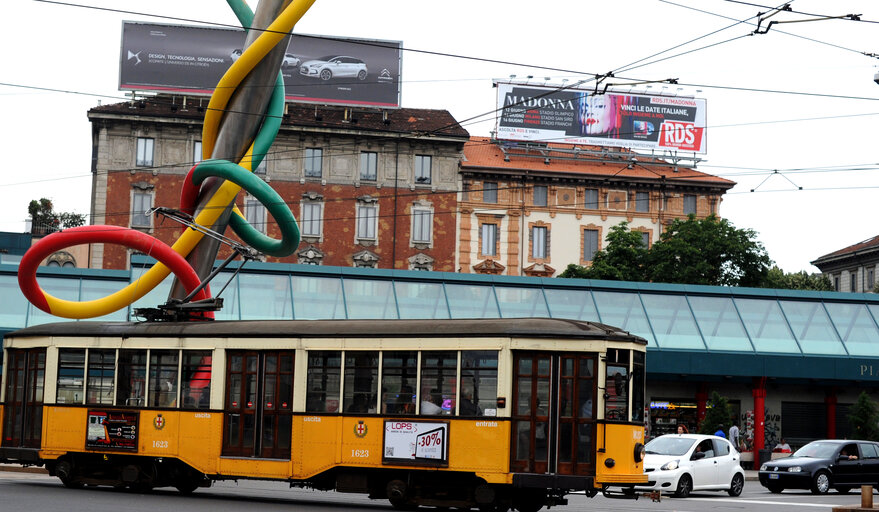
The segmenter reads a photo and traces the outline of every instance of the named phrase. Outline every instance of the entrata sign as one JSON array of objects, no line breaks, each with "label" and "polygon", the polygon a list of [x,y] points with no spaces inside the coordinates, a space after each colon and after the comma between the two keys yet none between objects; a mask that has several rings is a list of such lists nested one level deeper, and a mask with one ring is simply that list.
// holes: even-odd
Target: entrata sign
[{"label": "entrata sign", "polygon": [[580,89],[498,83],[498,116],[497,137],[503,140],[551,142],[622,147],[645,150],[661,150],[706,153],[706,103],[704,99],[607,92],[598,94]]},{"label": "entrata sign", "polygon": [[[327,104],[372,106],[395,108],[400,107],[401,42],[299,35],[292,35],[281,68],[287,101]],[[238,30],[159,24],[123,22],[122,45],[120,57],[120,90],[171,92],[190,95],[210,95],[224,73],[243,53],[246,32]]]}]

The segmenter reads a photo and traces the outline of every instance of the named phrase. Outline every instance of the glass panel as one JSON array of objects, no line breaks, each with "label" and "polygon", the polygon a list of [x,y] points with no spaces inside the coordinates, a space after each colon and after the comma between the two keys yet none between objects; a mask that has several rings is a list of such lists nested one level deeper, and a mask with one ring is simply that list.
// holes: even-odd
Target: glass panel
[{"label": "glass panel", "polygon": [[497,297],[501,312],[501,317],[505,318],[530,317],[549,317],[545,299],[544,300],[541,288],[494,287]]},{"label": "glass panel", "polygon": [[607,369],[607,376],[605,390],[607,397],[605,401],[606,410],[604,419],[616,421],[626,421],[628,418],[627,412],[628,406],[628,395],[627,391],[628,381],[628,371],[626,367],[608,364]]},{"label": "glass panel", "polygon": [[815,302],[780,300],[780,304],[790,326],[799,342],[803,352],[809,354],[845,354],[845,351],[837,335],[823,306],[820,302]]},{"label": "glass panel", "polygon": [[518,398],[514,415],[521,416],[527,416],[531,414],[531,389],[532,387],[530,378],[520,378],[518,381],[518,391],[517,396]]},{"label": "glass panel", "polygon": [[398,319],[391,281],[385,281],[354,279],[343,280],[345,296],[348,312],[348,318],[353,319]]},{"label": "glass panel", "polygon": [[90,349],[88,357],[88,373],[86,399],[86,404],[97,404],[112,405],[114,400],[114,379],[116,351],[113,349]]},{"label": "glass panel", "polygon": [[498,355],[497,351],[463,351],[461,357],[461,402],[459,406],[459,415],[464,416],[497,416],[497,387]]},{"label": "glass panel", "polygon": [[60,404],[82,404],[84,400],[85,349],[60,349],[59,353],[58,374],[56,402]]},{"label": "glass panel", "polygon": [[592,423],[578,424],[578,438],[577,459],[578,463],[591,463]]},{"label": "glass panel", "polygon": [[[76,279],[52,277],[42,277],[37,280],[39,284],[45,292],[57,298],[72,301],[80,301],[79,295],[80,279]],[[68,321],[67,319],[61,318],[42,311],[31,305],[29,316],[27,322],[29,326],[55,322]]]},{"label": "glass panel", "polygon": [[421,355],[421,377],[420,390],[421,396],[419,413],[423,415],[452,415],[456,409],[456,400],[457,388],[456,384],[457,372],[457,352],[451,351],[423,351]]},{"label": "glass panel", "polygon": [[515,460],[528,460],[530,457],[530,440],[531,442],[530,422],[526,421],[521,421],[516,424],[517,439]]},{"label": "glass panel", "polygon": [[378,379],[378,352],[358,352],[346,351],[345,358],[344,401],[345,413],[376,413]]},{"label": "glass panel", "polygon": [[436,283],[398,282],[394,283],[400,318],[405,319],[449,319],[449,312],[442,284]]},{"label": "glass panel", "polygon": [[0,275],[0,294],[3,298],[3,306],[0,310],[0,324],[5,328],[20,328],[25,327],[29,303],[22,293],[20,289],[16,275],[12,274]]},{"label": "glass panel", "polygon": [[176,407],[178,379],[178,362],[179,354],[177,350],[151,350],[150,355],[150,367],[149,372],[150,384],[149,407]]},{"label": "glass panel", "polygon": [[546,422],[535,422],[535,448],[534,461],[547,461],[547,438],[548,426]]},{"label": "glass panel", "polygon": [[550,385],[548,380],[540,378],[537,382],[536,412],[536,416],[548,416],[549,406]]},{"label": "glass panel", "polygon": [[861,304],[833,303],[827,302],[825,304],[838,333],[842,338],[850,355],[879,356],[879,332],[868,311],[866,305]]},{"label": "glass panel", "polygon": [[145,405],[146,373],[146,350],[120,350],[119,352],[116,406],[132,406],[141,407]]},{"label": "glass panel", "polygon": [[417,353],[413,351],[386,352],[383,354],[381,387],[382,393],[383,414],[414,414],[416,397],[415,390],[417,363]]},{"label": "glass panel", "polygon": [[345,319],[345,312],[340,280],[336,278],[328,278],[301,276],[292,276],[294,315],[295,319]]},{"label": "glass panel", "polygon": [[663,295],[642,293],[641,297],[659,346],[665,348],[706,349],[699,333],[694,319],[688,307],[686,297],[681,295]]},{"label": "glass panel", "polygon": [[499,318],[498,308],[491,286],[483,286],[467,284],[446,284],[446,292],[448,297],[452,318]]},{"label": "glass panel", "polygon": [[[166,303],[174,280],[170,278],[166,278],[155,287],[129,307],[130,314],[129,319],[134,319],[138,318],[133,315],[134,310],[140,308],[156,308],[158,305]],[[131,282],[134,282],[150,269],[134,266],[131,268]]]},{"label": "glass panel", "polygon": [[341,351],[309,351],[308,356],[308,367],[306,395],[306,412],[334,413],[339,412],[341,365]]},{"label": "glass panel", "polygon": [[[81,301],[89,301],[105,297],[120,290],[129,284],[122,281],[115,281],[91,279],[82,279]],[[95,321],[127,321],[127,307],[105,315],[91,319]]]},{"label": "glass panel", "polygon": [[291,297],[290,280],[287,275],[277,274],[239,274],[241,319],[245,320],[252,319],[293,319],[292,301]]},{"label": "glass panel", "polygon": [[182,395],[183,407],[205,409],[210,407],[210,390],[212,365],[212,356],[210,351],[183,351]]},{"label": "glass panel", "polygon": [[689,301],[706,344],[710,350],[753,351],[753,348],[731,298],[725,297],[690,296]]},{"label": "glass panel", "polygon": [[599,318],[597,312],[591,293],[585,290],[574,290],[546,288],[544,291],[549,307],[549,313],[552,318],[564,318],[589,321],[598,321]]},{"label": "glass panel", "polygon": [[785,321],[778,303],[774,300],[767,300],[736,298],[735,303],[746,327],[756,350],[760,352],[800,353],[800,350]]},{"label": "glass panel", "polygon": [[558,457],[559,455],[559,462],[571,462],[571,440],[573,428],[573,424],[566,422],[559,425],[560,434]]},{"label": "glass panel", "polygon": [[596,291],[594,297],[602,323],[617,327],[643,337],[648,340],[648,346],[656,346],[647,318],[638,296],[636,293],[628,293]]},{"label": "glass panel", "polygon": [[[220,296],[224,299],[223,309],[215,312],[215,320],[239,320],[241,304],[239,290],[239,284],[242,279],[241,274],[237,275],[231,272],[219,272],[210,283],[211,293],[213,297]],[[264,300],[259,300],[258,304],[264,304]],[[220,293],[224,286],[227,288]]]}]

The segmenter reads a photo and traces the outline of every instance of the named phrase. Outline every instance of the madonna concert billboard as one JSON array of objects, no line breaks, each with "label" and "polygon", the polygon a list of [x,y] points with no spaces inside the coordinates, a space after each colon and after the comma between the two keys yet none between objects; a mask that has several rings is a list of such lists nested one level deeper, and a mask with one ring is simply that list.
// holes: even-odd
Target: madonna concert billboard
[{"label": "madonna concert billboard", "polygon": [[645,150],[685,151],[704,154],[707,150],[706,131],[706,103],[704,99],[640,94],[600,93],[579,89],[498,83],[498,115],[497,137],[504,140],[552,142],[622,147]]},{"label": "madonna concert billboard", "polygon": [[[292,35],[281,68],[287,100],[311,103],[373,106],[398,108],[400,104],[401,42],[299,35]],[[178,25],[124,22],[122,29],[122,43],[120,59],[120,90],[174,92],[191,95],[210,94],[224,73],[242,53],[245,40],[245,31]]]}]

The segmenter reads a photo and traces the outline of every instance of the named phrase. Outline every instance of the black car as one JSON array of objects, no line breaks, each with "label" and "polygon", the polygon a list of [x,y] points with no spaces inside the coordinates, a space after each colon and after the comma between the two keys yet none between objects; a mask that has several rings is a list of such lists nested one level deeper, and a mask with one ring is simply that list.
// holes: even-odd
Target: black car
[{"label": "black car", "polygon": [[865,485],[879,486],[879,444],[866,441],[840,440],[820,440],[811,442],[795,452],[789,457],[770,461],[762,465],[759,472],[759,482],[772,493],[779,493],[786,489],[810,489],[813,494],[825,494],[831,487],[844,494],[856,486]]}]

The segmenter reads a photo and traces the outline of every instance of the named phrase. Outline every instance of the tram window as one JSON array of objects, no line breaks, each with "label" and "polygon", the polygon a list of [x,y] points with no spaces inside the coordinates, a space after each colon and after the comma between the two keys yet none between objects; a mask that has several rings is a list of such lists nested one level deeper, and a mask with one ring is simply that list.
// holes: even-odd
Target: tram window
[{"label": "tram window", "polygon": [[640,421],[644,420],[645,397],[645,354],[641,352],[633,352],[632,385],[632,421]]},{"label": "tram window", "polygon": [[150,407],[176,407],[178,379],[178,363],[179,353],[175,350],[151,350],[150,355],[150,391],[148,403]]},{"label": "tram window", "polygon": [[145,406],[146,355],[146,350],[120,350],[119,354],[116,399],[116,406]]},{"label": "tram window", "polygon": [[84,392],[85,349],[60,349],[59,356],[57,388],[56,403],[73,404],[80,404],[84,403]]},{"label": "tram window", "polygon": [[606,363],[605,400],[605,419],[611,420],[624,421],[628,419],[628,381],[629,351],[620,349],[608,349]]},{"label": "tram window", "polygon": [[421,394],[420,415],[450,415],[455,411],[456,403],[457,353],[453,351],[424,351],[421,355],[421,381],[420,390]]},{"label": "tram window", "polygon": [[498,353],[494,351],[462,351],[461,356],[461,381],[459,387],[461,391],[461,399],[459,407],[459,416],[497,416],[497,391]]},{"label": "tram window", "polygon": [[191,409],[205,409],[210,408],[210,393],[212,356],[210,351],[184,351],[182,366],[182,390],[181,398],[183,407]]},{"label": "tram window", "polygon": [[327,412],[331,413],[339,412],[341,364],[341,351],[309,351],[308,356],[308,364],[306,402],[306,412]]},{"label": "tram window", "polygon": [[361,352],[345,351],[344,406],[346,413],[375,413],[376,409],[378,382],[378,352]]},{"label": "tram window", "polygon": [[382,374],[382,412],[388,414],[414,414],[416,396],[413,388],[416,381],[417,359],[417,351],[391,351],[383,353]]},{"label": "tram window", "polygon": [[88,355],[88,374],[86,396],[86,403],[91,404],[112,405],[114,398],[114,380],[116,351],[113,349],[90,349]]}]

